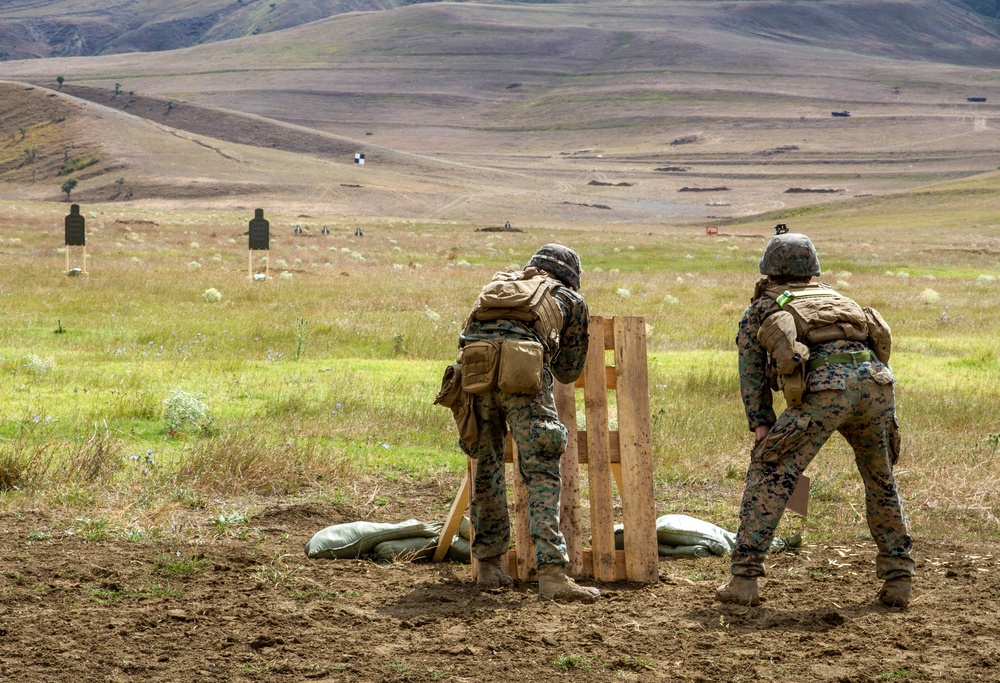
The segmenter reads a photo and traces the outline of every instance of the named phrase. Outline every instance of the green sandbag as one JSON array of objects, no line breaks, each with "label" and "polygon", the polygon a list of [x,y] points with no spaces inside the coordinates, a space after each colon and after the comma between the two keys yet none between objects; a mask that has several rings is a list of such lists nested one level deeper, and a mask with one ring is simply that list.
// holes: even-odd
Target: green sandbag
[{"label": "green sandbag", "polygon": [[471,562],[471,544],[469,540],[457,534],[453,539],[452,543],[448,550],[447,557],[450,561],[465,563],[467,564]]},{"label": "green sandbag", "polygon": [[[710,555],[726,555],[731,553],[735,545],[736,534],[728,531],[709,522],[681,514],[667,514],[656,519],[658,554],[662,556],[706,557]],[[797,548],[802,545],[801,536],[795,535],[786,539],[774,538],[769,551],[775,553],[791,548]],[[622,549],[624,545],[623,525],[615,525],[615,541],[617,549]]]},{"label": "green sandbag", "polygon": [[393,540],[416,537],[437,539],[443,527],[443,523],[425,523],[412,519],[397,524],[360,521],[330,526],[316,533],[305,547],[305,554],[312,559],[346,559],[357,558],[367,555],[380,543]]},{"label": "green sandbag", "polygon": [[372,560],[379,563],[406,562],[412,562],[428,560],[432,558],[438,543],[438,538],[410,537],[382,542],[375,546],[371,553]]}]

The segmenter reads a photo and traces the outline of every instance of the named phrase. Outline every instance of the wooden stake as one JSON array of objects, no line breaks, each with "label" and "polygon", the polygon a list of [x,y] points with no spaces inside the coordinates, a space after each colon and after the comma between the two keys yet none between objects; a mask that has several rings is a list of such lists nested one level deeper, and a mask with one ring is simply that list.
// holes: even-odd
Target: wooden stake
[{"label": "wooden stake", "polygon": [[470,501],[470,485],[468,469],[461,481],[458,493],[452,504],[433,557],[433,562],[439,562],[444,560],[452,544],[453,538],[459,527]]}]

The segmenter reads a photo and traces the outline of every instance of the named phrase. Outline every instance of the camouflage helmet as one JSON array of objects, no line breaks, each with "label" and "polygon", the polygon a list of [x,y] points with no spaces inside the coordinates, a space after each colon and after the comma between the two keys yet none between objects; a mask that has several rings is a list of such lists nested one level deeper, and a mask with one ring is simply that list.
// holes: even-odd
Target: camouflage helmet
[{"label": "camouflage helmet", "polygon": [[558,244],[547,244],[540,248],[531,258],[527,265],[532,266],[545,271],[573,290],[578,290],[580,285],[580,277],[581,271],[579,255],[572,249]]},{"label": "camouflage helmet", "polygon": [[786,233],[773,236],[768,243],[758,265],[761,274],[772,276],[784,276],[801,277],[818,276],[821,272],[818,256],[813,244],[807,236],[799,233]]}]

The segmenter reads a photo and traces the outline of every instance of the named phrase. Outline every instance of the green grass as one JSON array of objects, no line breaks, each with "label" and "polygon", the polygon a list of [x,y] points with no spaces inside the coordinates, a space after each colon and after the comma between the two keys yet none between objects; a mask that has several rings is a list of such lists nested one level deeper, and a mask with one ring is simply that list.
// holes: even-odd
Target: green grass
[{"label": "green grass", "polygon": [[[572,244],[584,258],[583,291],[595,315],[642,315],[646,321],[658,513],[683,512],[733,527],[751,440],[739,398],[733,338],[754,283],[767,228],[742,229],[749,237],[707,238],[682,229],[638,233],[530,232],[482,236],[469,225],[373,221],[362,241],[335,216],[309,219],[332,227],[333,235],[304,239],[276,235],[271,253],[273,278],[264,283],[247,280],[242,213],[141,211],[118,205],[89,209],[90,278],[66,278],[60,244],[64,205],[0,203],[0,248],[6,263],[0,282],[0,374],[0,507],[13,508],[39,501],[67,506],[106,525],[73,528],[90,539],[114,532],[139,543],[162,532],[118,519],[126,501],[150,512],[173,506],[204,511],[202,523],[219,536],[251,533],[244,511],[218,502],[250,496],[314,496],[339,499],[356,475],[417,480],[443,472],[458,474],[464,466],[449,412],[431,404],[445,366],[455,358],[457,335],[477,290],[494,271],[524,262],[538,245],[555,240]],[[996,538],[1000,467],[996,457],[1000,407],[1000,346],[994,331],[1000,288],[1000,268],[990,233],[940,230],[935,220],[944,210],[941,197],[919,196],[895,219],[896,199],[869,203],[869,221],[850,223],[855,208],[824,209],[800,227],[813,233],[829,283],[883,312],[893,329],[898,406],[905,441],[898,479],[916,535]],[[861,527],[862,487],[847,444],[836,435],[810,468],[815,490],[809,519],[787,518],[779,534],[801,529],[815,539]],[[168,418],[165,401],[178,390],[202,397],[205,420],[182,430]],[[290,281],[274,276],[280,258],[294,274]],[[212,287],[223,296],[213,304],[203,294]]]}]

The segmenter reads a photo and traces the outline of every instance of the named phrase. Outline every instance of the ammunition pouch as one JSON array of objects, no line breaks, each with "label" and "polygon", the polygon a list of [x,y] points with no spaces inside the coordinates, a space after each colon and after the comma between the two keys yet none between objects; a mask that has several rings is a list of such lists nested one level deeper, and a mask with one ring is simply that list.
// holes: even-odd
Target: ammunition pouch
[{"label": "ammunition pouch", "polygon": [[499,346],[496,342],[484,340],[467,343],[461,350],[458,361],[461,366],[461,384],[464,391],[473,394],[484,393],[493,389],[496,385],[497,370],[499,363]]},{"label": "ammunition pouch", "polygon": [[538,342],[527,340],[507,340],[501,345],[500,354],[497,387],[500,391],[511,394],[534,395],[541,391],[544,368],[544,347]]},{"label": "ammunition pouch", "polygon": [[800,406],[805,390],[805,376],[804,363],[810,359],[809,347],[796,340],[797,331],[794,317],[788,311],[779,311],[768,317],[758,331],[757,337],[768,353],[776,381],[776,388],[782,391],[789,406]]}]

